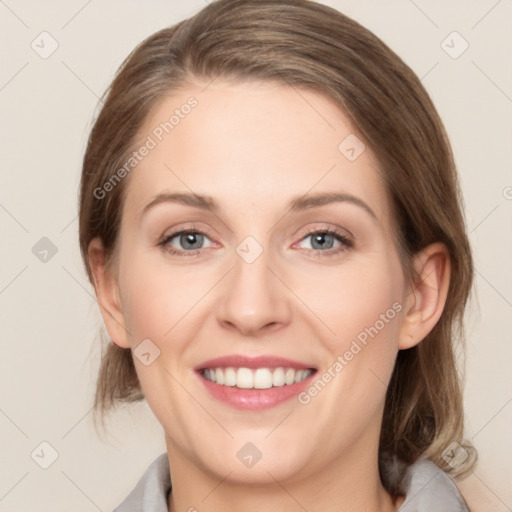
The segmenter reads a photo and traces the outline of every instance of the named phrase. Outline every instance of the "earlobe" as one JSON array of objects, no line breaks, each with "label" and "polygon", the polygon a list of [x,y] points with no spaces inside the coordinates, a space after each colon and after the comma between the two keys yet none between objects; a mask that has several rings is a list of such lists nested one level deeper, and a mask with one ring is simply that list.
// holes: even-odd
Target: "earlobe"
[{"label": "earlobe", "polygon": [[126,329],[124,316],[121,304],[118,286],[115,278],[107,267],[103,245],[100,239],[96,238],[90,242],[88,249],[88,256],[90,265],[94,280],[94,286],[97,299],[106,329],[112,341],[122,348],[130,348],[128,333]]},{"label": "earlobe", "polygon": [[450,283],[450,260],[448,251],[445,245],[441,243],[435,243],[426,247],[414,257],[414,268],[418,279],[412,284],[408,295],[406,313],[401,329],[398,349],[404,349],[410,348],[421,342],[435,326],[441,316],[445,305]]}]

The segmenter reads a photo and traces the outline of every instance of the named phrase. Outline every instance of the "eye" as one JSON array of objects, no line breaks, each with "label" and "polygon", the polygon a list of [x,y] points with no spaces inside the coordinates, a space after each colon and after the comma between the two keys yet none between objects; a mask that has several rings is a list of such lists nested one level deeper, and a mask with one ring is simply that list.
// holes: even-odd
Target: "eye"
[{"label": "eye", "polygon": [[328,255],[338,254],[354,246],[353,245],[352,241],[343,234],[333,229],[324,229],[318,230],[311,231],[303,238],[299,244],[304,241],[308,242],[304,248],[309,251],[313,251],[317,253],[328,253]]},{"label": "eye", "polygon": [[[159,243],[164,249],[172,254],[176,254],[188,256],[197,254],[202,249],[206,248],[204,245],[205,241],[209,241],[209,239],[206,234],[196,230],[182,230],[169,234]],[[207,247],[212,245],[210,240],[210,244]]]}]

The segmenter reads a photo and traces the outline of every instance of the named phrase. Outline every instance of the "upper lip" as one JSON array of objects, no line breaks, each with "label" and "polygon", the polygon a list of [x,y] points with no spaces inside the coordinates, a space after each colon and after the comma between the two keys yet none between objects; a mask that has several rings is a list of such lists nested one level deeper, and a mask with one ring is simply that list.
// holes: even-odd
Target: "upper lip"
[{"label": "upper lip", "polygon": [[293,360],[276,356],[262,356],[252,357],[234,354],[211,359],[202,363],[195,367],[197,371],[209,368],[234,367],[237,368],[250,368],[254,369],[261,368],[275,368],[280,367],[298,369],[316,369],[308,364]]}]

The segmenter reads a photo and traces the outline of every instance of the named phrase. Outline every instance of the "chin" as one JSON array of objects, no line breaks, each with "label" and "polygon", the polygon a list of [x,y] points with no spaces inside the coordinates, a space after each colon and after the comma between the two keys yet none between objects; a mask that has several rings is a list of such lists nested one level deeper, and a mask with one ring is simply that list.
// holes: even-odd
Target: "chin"
[{"label": "chin", "polygon": [[[282,481],[298,479],[311,473],[313,466],[308,462],[306,452],[302,449],[298,449],[299,444],[294,442],[287,445],[279,441],[265,440],[263,435],[238,436],[223,443],[219,443],[216,450],[212,452],[211,447],[215,441],[210,446],[208,453],[200,449],[196,451],[197,461],[196,465],[204,467],[209,473],[217,479],[226,479],[233,483],[247,485],[258,485],[275,484],[275,480]],[[247,441],[252,437],[253,441]]]}]

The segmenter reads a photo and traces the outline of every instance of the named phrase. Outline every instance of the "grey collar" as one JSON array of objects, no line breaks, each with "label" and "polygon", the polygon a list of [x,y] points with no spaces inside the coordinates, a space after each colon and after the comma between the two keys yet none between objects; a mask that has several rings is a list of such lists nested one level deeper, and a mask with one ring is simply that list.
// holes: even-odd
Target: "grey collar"
[{"label": "grey collar", "polygon": [[[397,512],[469,512],[467,507],[457,488],[450,477],[429,460],[421,459],[407,468],[403,484],[406,491],[406,500]],[[155,459],[147,469],[131,492],[119,506],[115,508],[113,512],[168,512],[167,503],[167,496],[171,489],[170,471],[167,453],[163,453]]]}]

